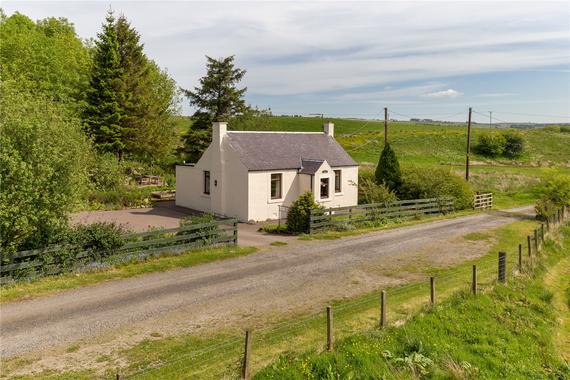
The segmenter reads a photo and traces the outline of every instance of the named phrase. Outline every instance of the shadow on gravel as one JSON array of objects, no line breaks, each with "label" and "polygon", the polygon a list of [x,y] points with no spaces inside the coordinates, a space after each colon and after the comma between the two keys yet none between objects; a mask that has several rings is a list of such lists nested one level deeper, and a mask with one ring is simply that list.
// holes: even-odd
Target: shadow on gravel
[{"label": "shadow on gravel", "polygon": [[532,213],[516,211],[494,210],[490,210],[492,211],[486,211],[491,215],[499,216],[504,217],[506,217],[518,220],[535,220],[536,216],[534,214],[534,210]]}]

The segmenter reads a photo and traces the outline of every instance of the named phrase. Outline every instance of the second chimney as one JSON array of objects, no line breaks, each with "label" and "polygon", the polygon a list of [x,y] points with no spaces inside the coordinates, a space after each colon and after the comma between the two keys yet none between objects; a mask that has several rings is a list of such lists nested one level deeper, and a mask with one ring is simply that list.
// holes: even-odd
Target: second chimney
[{"label": "second chimney", "polygon": [[330,122],[327,122],[323,124],[323,132],[329,136],[334,137],[334,123]]}]

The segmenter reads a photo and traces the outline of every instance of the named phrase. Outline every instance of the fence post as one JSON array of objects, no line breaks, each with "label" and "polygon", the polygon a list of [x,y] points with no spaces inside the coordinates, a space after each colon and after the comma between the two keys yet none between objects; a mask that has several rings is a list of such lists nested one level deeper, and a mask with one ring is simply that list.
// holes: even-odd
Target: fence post
[{"label": "fence post", "polygon": [[251,351],[252,339],[251,330],[247,329],[249,330],[246,330],[245,339],[245,343],[243,361],[242,365],[241,378],[243,380],[245,380],[249,378],[249,363],[251,355]]},{"label": "fence post", "polygon": [[430,303],[432,306],[435,305],[436,296],[435,293],[435,277],[431,276],[433,277],[430,277]]},{"label": "fence post", "polygon": [[545,239],[545,232],[544,223],[541,223],[541,243],[544,243]]},{"label": "fence post", "polygon": [[518,260],[519,272],[522,272],[522,244],[519,244],[519,251]]},{"label": "fence post", "polygon": [[538,229],[535,229],[534,232],[534,237],[535,253],[538,253],[539,251],[539,244],[538,233]]},{"label": "fence post", "polygon": [[475,296],[477,293],[477,267],[478,266],[474,265],[472,267],[472,284],[471,289],[472,287],[472,292]]},{"label": "fence post", "polygon": [[549,233],[550,230],[550,218],[548,217],[546,217],[546,228]]},{"label": "fence post", "polygon": [[327,306],[326,310],[327,314],[327,349],[328,351],[332,351],[334,346],[333,345],[333,315],[332,308],[331,306]]},{"label": "fence post", "polygon": [[502,283],[505,283],[506,279],[506,252],[505,252],[500,251],[498,255],[498,281]]},{"label": "fence post", "polygon": [[383,328],[386,326],[386,291],[382,289],[381,293],[380,308],[380,327]]},{"label": "fence post", "polygon": [[532,252],[531,243],[531,238],[529,234],[527,237],[528,252],[528,256],[531,257]]},{"label": "fence post", "polygon": [[122,377],[121,376],[118,372],[116,375],[116,380],[121,380]]},{"label": "fence post", "polygon": [[236,219],[233,223],[233,228],[234,244],[237,244],[238,242],[238,222]]}]

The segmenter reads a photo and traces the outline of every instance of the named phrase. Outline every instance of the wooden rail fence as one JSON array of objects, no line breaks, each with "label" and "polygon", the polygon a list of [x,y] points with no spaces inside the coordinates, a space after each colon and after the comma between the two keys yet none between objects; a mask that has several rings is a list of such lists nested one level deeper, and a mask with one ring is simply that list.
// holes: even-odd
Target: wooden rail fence
[{"label": "wooden rail fence", "polygon": [[476,194],[474,197],[474,203],[473,208],[476,209],[488,209],[492,208],[493,204],[493,194],[491,193],[485,193],[483,194]]},{"label": "wooden rail fence", "polygon": [[165,253],[179,253],[190,249],[202,247],[233,244],[237,244],[237,219],[228,219],[227,220],[215,221],[184,226],[177,228],[156,230],[142,233],[124,234],[125,244],[118,248],[110,251],[83,250],[76,246],[56,245],[44,248],[10,253],[0,253],[0,284],[22,279],[47,276],[80,269],[88,265],[110,259],[119,260],[140,260],[151,256],[155,256]]},{"label": "wooden rail fence", "polygon": [[405,200],[383,203],[369,204],[323,209],[319,209],[311,210],[310,221],[310,233],[344,224],[350,224],[385,219],[393,219],[398,218],[403,219],[412,218],[423,215],[430,214],[446,213],[454,210],[454,199],[450,197],[436,198],[409,200]]}]

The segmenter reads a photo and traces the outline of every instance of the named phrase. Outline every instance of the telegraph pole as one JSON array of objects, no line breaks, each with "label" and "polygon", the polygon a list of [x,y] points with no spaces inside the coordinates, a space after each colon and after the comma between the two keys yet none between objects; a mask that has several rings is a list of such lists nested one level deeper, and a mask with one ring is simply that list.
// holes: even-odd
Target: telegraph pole
[{"label": "telegraph pole", "polygon": [[388,143],[388,109],[386,106],[384,109],[384,145],[387,145]]},{"label": "telegraph pole", "polygon": [[466,170],[465,177],[466,181],[469,181],[469,164],[470,154],[471,134],[471,125],[472,109],[473,108],[469,107],[468,121],[467,142],[466,163]]},{"label": "telegraph pole", "polygon": [[492,128],[492,111],[489,111],[489,128]]}]

